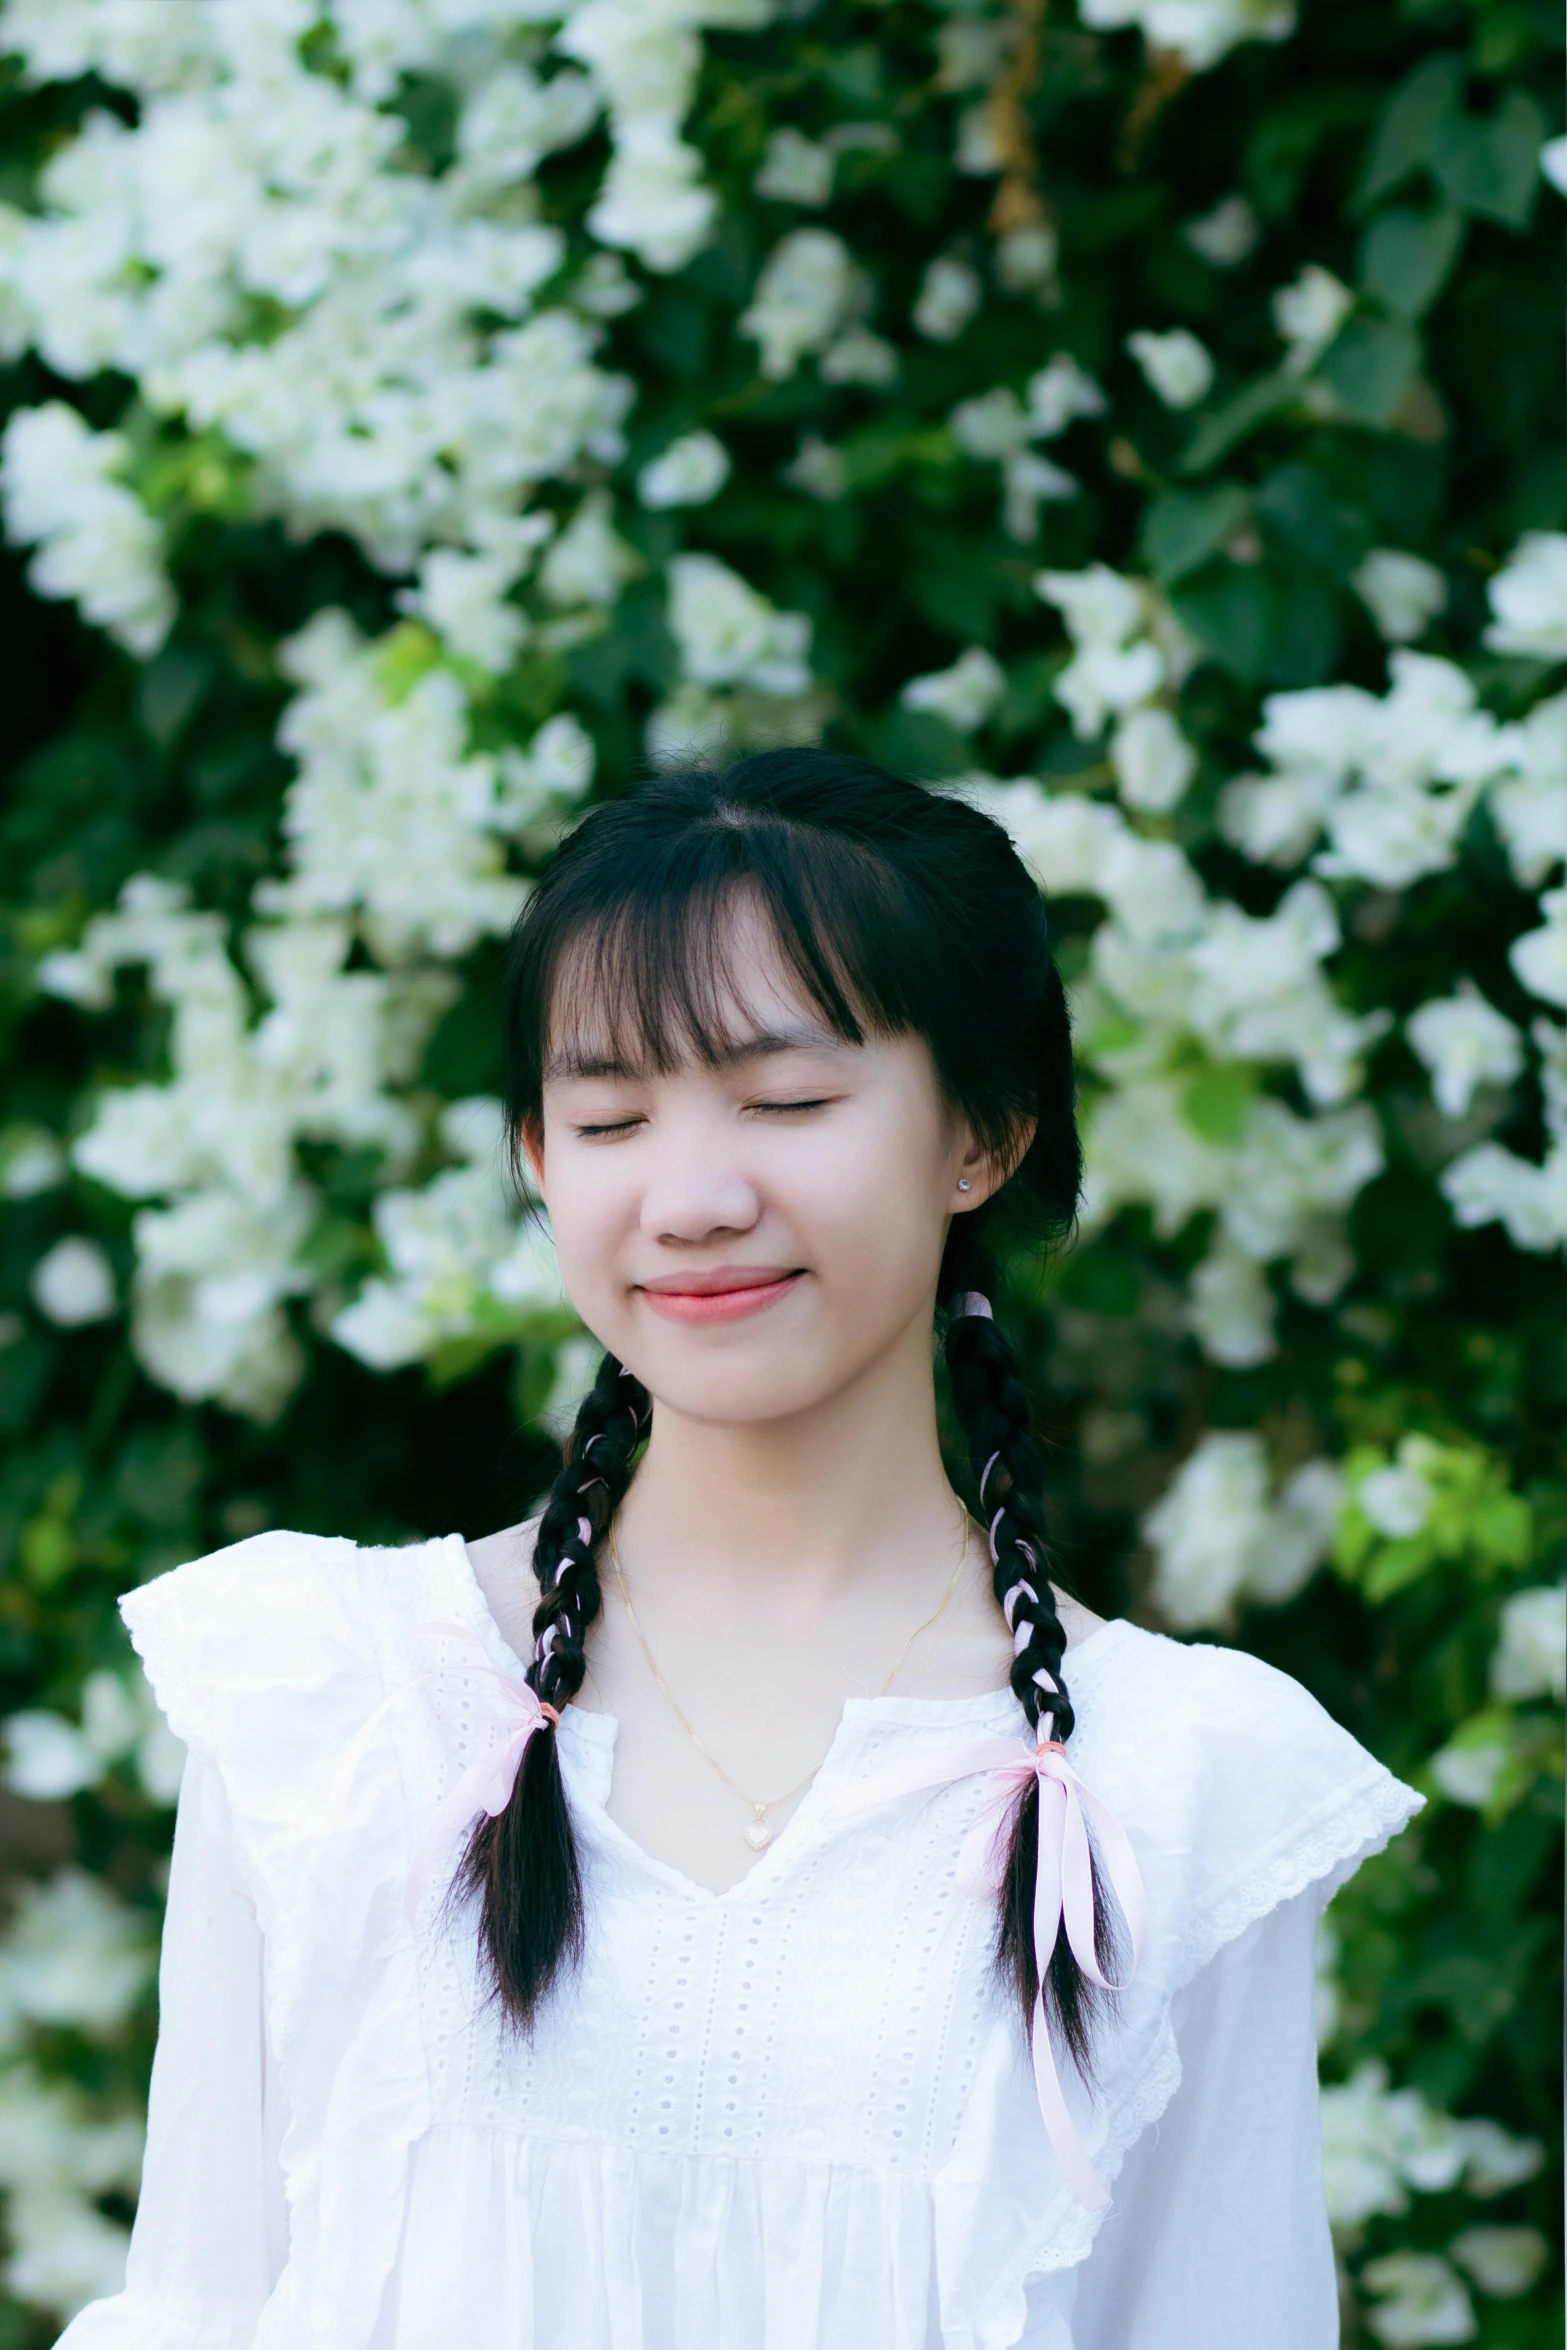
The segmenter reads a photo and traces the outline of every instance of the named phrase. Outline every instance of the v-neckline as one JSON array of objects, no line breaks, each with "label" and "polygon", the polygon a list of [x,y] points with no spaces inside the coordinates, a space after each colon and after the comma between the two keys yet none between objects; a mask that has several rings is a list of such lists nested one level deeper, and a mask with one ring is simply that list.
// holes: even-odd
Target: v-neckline
[{"label": "v-neckline", "polygon": [[[805,1838],[796,1830],[820,1810],[840,1774],[842,1757],[878,1722],[931,1730],[948,1727],[958,1733],[1000,1727],[1023,1712],[1009,1685],[964,1697],[852,1696],[846,1699],[825,1755],[789,1818],[742,1876],[724,1888],[708,1887],[646,1849],[611,1817],[607,1808],[620,1720],[614,1713],[569,1702],[562,1715],[563,1760],[579,1736],[606,1765],[602,1789],[579,1783],[573,1797],[599,1840],[680,1896],[705,1904],[733,1904],[764,1891],[781,1874],[780,1859],[791,1859]],[[525,1664],[502,1633],[461,1533],[438,1538],[453,1558],[481,1638],[503,1670],[522,1676]],[[1062,1670],[1075,1667],[1090,1651],[1111,1645],[1106,1636],[1134,1629],[1126,1618],[1102,1620],[1084,1639],[1067,1644]]]}]

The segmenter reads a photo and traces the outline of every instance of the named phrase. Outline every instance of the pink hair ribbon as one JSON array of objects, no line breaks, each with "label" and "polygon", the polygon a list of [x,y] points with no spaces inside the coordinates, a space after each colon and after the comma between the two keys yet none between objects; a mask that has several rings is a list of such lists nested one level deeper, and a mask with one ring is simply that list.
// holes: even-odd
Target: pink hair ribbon
[{"label": "pink hair ribbon", "polygon": [[489,1719],[508,1733],[467,1769],[438,1808],[413,1855],[405,1882],[403,1904],[405,1917],[412,1923],[432,1876],[455,1841],[482,1812],[494,1817],[506,1808],[529,1740],[547,1726],[559,1725],[558,1709],[541,1701],[527,1683],[493,1665],[479,1638],[469,1626],[431,1622],[418,1628],[420,1634],[454,1639],[479,1652],[480,1668],[504,1694]]},{"label": "pink hair ribbon", "polygon": [[1070,2186],[1086,2209],[1104,2209],[1110,2200],[1066,2107],[1052,2052],[1042,1993],[1047,1971],[1063,1921],[1071,1949],[1086,1976],[1107,1989],[1124,1989],[1101,1973],[1094,1946],[1094,1906],[1087,1818],[1097,1829],[1109,1879],[1132,1939],[1132,1961],[1126,1983],[1135,1975],[1148,1937],[1145,1889],[1129,1839],[1113,1814],[1076,1774],[1060,1741],[1043,1741],[1032,1751],[1015,1739],[991,1737],[932,1761],[882,1774],[845,1799],[845,1810],[856,1814],[892,1799],[984,1772],[990,1778],[980,1808],[959,1852],[956,1881],[970,1897],[999,1894],[1005,1873],[1014,1803],[1033,1779],[1039,1783],[1039,1824],[1033,1919],[1035,1961],[1040,1985],[1032,2016],[1032,2062],[1043,2124]]}]

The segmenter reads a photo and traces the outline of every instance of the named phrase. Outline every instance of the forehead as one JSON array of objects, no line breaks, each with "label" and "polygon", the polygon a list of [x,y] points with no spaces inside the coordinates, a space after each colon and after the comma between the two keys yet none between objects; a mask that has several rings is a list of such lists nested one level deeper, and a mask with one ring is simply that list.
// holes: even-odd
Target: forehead
[{"label": "forehead", "polygon": [[863,1039],[846,1033],[817,1000],[787,955],[765,910],[747,894],[732,891],[723,903],[707,909],[688,904],[672,919],[612,920],[569,941],[558,962],[551,997],[544,1063],[545,1083],[575,1076],[671,1074],[689,1065],[723,1066],[766,1050],[854,1045]]}]

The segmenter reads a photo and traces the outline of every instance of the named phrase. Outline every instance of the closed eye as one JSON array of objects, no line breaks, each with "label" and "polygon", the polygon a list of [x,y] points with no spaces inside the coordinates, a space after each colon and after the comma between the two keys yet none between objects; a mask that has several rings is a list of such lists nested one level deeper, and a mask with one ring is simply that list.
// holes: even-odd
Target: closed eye
[{"label": "closed eye", "polygon": [[608,1124],[576,1125],[573,1130],[579,1139],[588,1139],[609,1137],[630,1132],[643,1121],[634,1117]]},{"label": "closed eye", "polygon": [[817,1098],[785,1102],[760,1102],[748,1106],[761,1111],[771,1113],[788,1113],[815,1110],[830,1106],[833,1100],[842,1097],[822,1097]]}]

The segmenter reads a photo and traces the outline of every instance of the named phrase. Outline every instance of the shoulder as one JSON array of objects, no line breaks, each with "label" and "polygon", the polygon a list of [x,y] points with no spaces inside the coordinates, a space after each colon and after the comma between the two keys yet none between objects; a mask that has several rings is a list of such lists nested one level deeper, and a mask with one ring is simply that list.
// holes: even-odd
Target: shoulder
[{"label": "shoulder", "polygon": [[1123,1822],[1166,1907],[1184,1921],[1184,1976],[1252,1921],[1314,1884],[1320,1903],[1422,1808],[1425,1799],[1401,1782],[1294,1677],[1242,1650],[1180,1641],[1124,1622],[1099,1647],[1094,1676],[1078,1705],[1082,1734],[1079,1770]]},{"label": "shoulder", "polygon": [[344,1538],[275,1529],[182,1564],[122,1596],[119,1608],[162,1711],[181,1740],[215,1749],[230,1742],[239,1721],[292,1698],[353,1709],[384,1676],[386,1645],[437,1606],[450,1589],[455,1565],[447,1539],[395,1547],[362,1546]]}]

